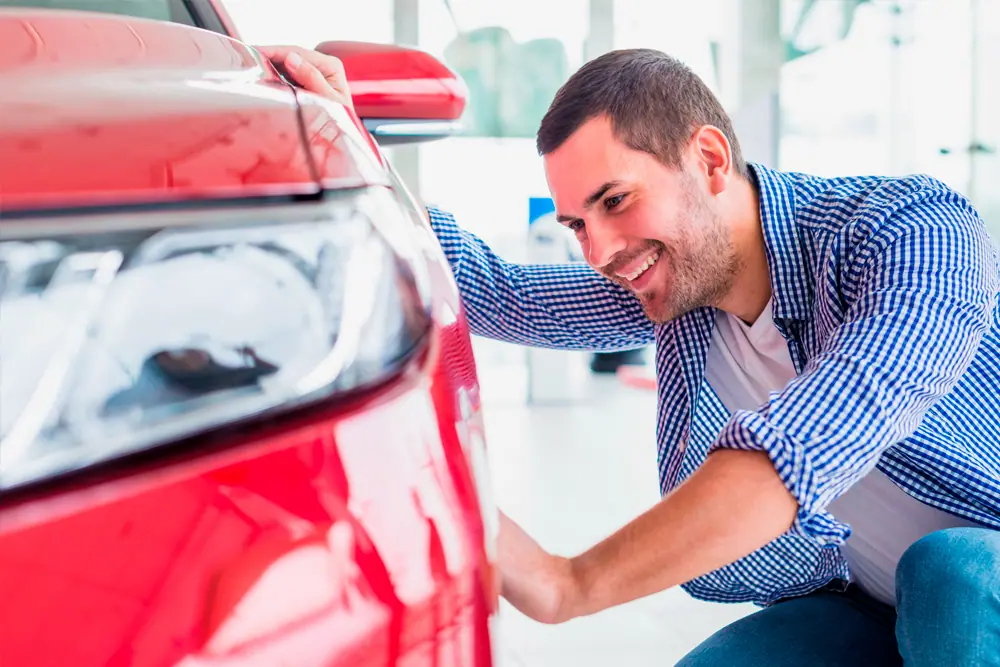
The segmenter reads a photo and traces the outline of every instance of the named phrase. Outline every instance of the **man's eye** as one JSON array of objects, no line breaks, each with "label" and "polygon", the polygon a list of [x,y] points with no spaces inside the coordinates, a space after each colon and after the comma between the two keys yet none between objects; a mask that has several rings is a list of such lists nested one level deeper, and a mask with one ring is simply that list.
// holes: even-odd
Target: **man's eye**
[{"label": "man's eye", "polygon": [[607,209],[610,210],[615,208],[622,202],[626,195],[625,194],[622,194],[607,198],[604,202]]},{"label": "man's eye", "polygon": [[570,222],[568,226],[571,230],[578,233],[579,231],[583,230],[584,226],[584,222],[581,220],[575,220]]}]

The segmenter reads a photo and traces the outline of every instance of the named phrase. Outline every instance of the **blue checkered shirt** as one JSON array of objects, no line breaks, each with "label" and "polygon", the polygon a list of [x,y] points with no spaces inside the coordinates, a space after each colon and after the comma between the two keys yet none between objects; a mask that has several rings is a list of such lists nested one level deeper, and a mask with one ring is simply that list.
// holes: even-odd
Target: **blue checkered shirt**
[{"label": "blue checkered shirt", "polygon": [[692,596],[712,601],[770,603],[849,580],[848,566],[837,547],[851,532],[824,508],[875,466],[909,494],[927,504],[1000,530],[1000,256],[976,211],[965,198],[930,177],[826,179],[750,166],[757,186],[773,294],[773,320],[787,342],[798,376],[755,411],[728,412],[703,376],[715,318],[714,308],[700,308],[661,326],[650,323],[634,296],[583,264],[532,266],[504,262],[476,237],[460,229],[449,214],[431,208],[430,218],[455,274],[473,333],[519,344],[577,350],[621,350],[655,343],[658,395],[657,445],[661,492],[665,494],[689,477],[715,448],[766,451],[800,508],[788,533],[739,561],[683,584]]}]

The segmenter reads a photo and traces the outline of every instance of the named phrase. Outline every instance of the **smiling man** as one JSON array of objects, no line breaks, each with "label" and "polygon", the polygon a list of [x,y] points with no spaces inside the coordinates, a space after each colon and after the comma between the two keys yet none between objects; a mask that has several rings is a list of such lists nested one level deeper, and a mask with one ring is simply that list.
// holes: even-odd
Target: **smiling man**
[{"label": "smiling man", "polygon": [[[500,557],[504,595],[527,615],[549,624],[592,613],[679,585],[698,598],[721,602],[754,601],[765,608],[723,629],[681,661],[683,665],[996,665],[1000,654],[1000,262],[979,215],[964,197],[927,176],[828,179],[783,173],[744,161],[729,118],[705,84],[680,62],[652,49],[611,52],[585,65],[559,91],[540,127],[537,141],[560,220],[575,232],[590,266],[526,266],[504,262],[441,210],[429,214],[461,289],[474,333],[518,343],[569,349],[615,350],[655,343],[659,400],[657,433],[662,501],[587,552],[571,558],[548,554],[515,524],[503,516]],[[308,61],[293,76],[308,87]]]}]

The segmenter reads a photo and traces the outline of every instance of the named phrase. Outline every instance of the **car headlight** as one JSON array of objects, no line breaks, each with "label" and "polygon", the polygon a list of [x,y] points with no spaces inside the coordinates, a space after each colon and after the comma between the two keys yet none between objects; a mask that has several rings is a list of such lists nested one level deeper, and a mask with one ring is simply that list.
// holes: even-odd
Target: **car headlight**
[{"label": "car headlight", "polygon": [[0,229],[0,464],[0,490],[250,418],[376,385],[398,372],[424,342],[431,325],[428,280],[409,240],[412,226],[386,189],[376,188],[339,195],[320,203],[221,211],[112,214],[97,218],[6,221]]}]

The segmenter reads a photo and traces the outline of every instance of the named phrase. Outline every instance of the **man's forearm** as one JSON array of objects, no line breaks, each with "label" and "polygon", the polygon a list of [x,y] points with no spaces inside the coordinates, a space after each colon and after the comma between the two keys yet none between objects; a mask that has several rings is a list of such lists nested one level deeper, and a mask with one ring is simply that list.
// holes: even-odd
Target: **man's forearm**
[{"label": "man's forearm", "polygon": [[570,561],[573,584],[563,605],[564,614],[569,617],[586,615],[673,587],[740,559],[785,533],[793,523],[798,505],[782,482],[765,453],[723,450],[711,454],[703,466],[682,485],[654,507],[593,548]]},{"label": "man's forearm", "polygon": [[602,276],[584,263],[548,265],[525,265],[506,261],[493,252],[482,240],[460,228],[450,214],[432,207],[427,210],[434,232],[443,248],[457,280],[470,326],[475,334],[522,345],[572,350],[615,350],[646,346],[654,341],[654,328],[635,296]]}]

